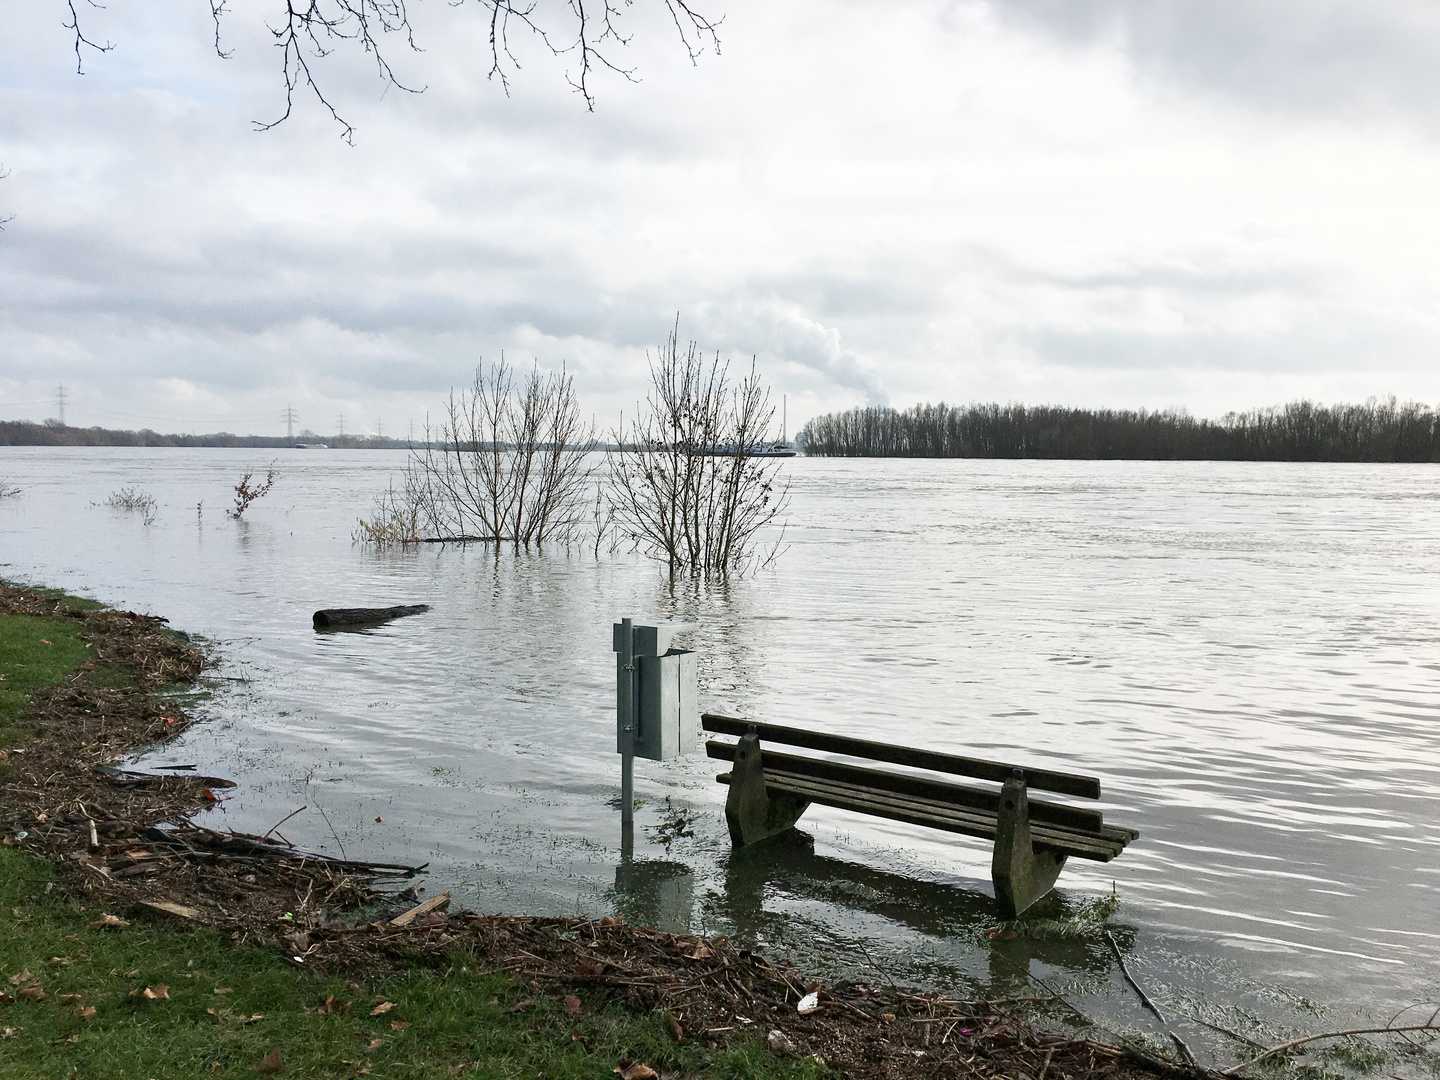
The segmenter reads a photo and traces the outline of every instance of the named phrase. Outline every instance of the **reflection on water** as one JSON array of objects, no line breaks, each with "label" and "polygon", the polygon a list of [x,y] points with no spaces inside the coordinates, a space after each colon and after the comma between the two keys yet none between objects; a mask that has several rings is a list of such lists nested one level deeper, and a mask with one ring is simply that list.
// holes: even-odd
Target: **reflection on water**
[{"label": "reflection on water", "polygon": [[[435,879],[475,909],[605,914],[732,936],[836,974],[880,971],[972,996],[1048,996],[1052,991],[1116,1028],[1156,1033],[1114,968],[1107,926],[1151,993],[1182,1016],[1191,1045],[1234,1049],[1206,1023],[1258,1037],[1377,1016],[1440,993],[1440,475],[1437,467],[1090,462],[793,461],[790,547],[772,572],[719,588],[669,584],[647,563],[579,551],[530,554],[476,547],[377,552],[350,544],[350,527],[404,456],[385,452],[282,452],[278,485],[238,523],[195,505],[222,506],[239,473],[269,457],[244,451],[0,449],[0,474],[26,490],[0,504],[0,573],[157,613],[216,642],[222,659],[208,720],[148,763],[191,764],[241,781],[216,823],[261,833],[299,806],[325,809],[337,835],[313,809],[286,824],[292,841],[385,861],[431,862]],[[1116,863],[1068,865],[1057,893],[1009,935],[997,933],[983,844],[815,807],[798,835],[760,852],[731,853],[711,761],[638,762],[637,837],[627,858],[619,846],[610,623],[625,615],[695,621],[704,708],[1102,776],[1106,817],[1143,835]],[[430,603],[431,612],[351,634],[314,634],[315,608]],[[127,484],[152,491],[161,507],[153,526],[95,504]],[[665,797],[694,816],[694,836],[659,839]]]}]

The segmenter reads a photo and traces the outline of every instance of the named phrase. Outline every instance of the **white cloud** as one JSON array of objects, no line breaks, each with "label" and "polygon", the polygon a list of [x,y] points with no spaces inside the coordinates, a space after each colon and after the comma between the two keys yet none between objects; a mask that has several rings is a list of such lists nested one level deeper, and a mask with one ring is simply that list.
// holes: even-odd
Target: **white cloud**
[{"label": "white cloud", "polygon": [[[74,388],[73,422],[279,429],[279,410],[292,403],[309,426],[419,420],[484,357],[569,365],[587,404],[605,426],[644,393],[645,356],[681,314],[681,332],[740,361],[752,356],[790,402],[792,429],[810,412],[883,401],[1010,399],[1158,407],[1182,403],[1201,415],[1303,395],[1440,397],[1440,273],[1429,254],[1440,246],[1440,162],[1425,101],[1440,46],[1421,7],[1329,4],[1295,37],[1292,7],[1137,3],[1065,4],[777,5],[729,10],[722,55],[693,67],[641,5],[635,52],[642,82],[603,82],[596,114],[586,113],[563,81],[563,63],[528,54],[508,100],[476,64],[482,27],[444,4],[419,4],[421,54],[395,54],[398,66],[430,87],[422,97],[382,91],[360,57],[325,67],[358,132],[354,149],[312,104],[268,135],[249,130],[278,104],[275,59],[247,4],[228,23],[234,60],[216,60],[194,3],[173,1],[96,13],[116,48],[75,77],[57,21],[25,4],[0,49],[0,159],[14,171],[0,186],[0,208],[19,215],[0,236],[0,415],[41,415],[58,381]],[[1341,71],[1358,107],[1313,91]],[[1267,47],[1279,58],[1267,83],[1253,70]],[[168,379],[195,388],[194,397],[153,394]]]}]

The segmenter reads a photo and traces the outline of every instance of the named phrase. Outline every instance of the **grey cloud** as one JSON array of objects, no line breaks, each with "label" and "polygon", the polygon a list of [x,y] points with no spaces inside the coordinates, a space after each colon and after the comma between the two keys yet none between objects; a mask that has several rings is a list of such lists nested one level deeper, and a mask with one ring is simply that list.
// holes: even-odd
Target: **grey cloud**
[{"label": "grey cloud", "polygon": [[1309,4],[1283,0],[1093,0],[985,0],[998,20],[1040,31],[1056,39],[1086,45],[1111,41],[1122,47],[1145,73],[1158,79],[1238,98],[1249,104],[1300,113],[1370,119],[1383,114],[1403,115],[1428,127],[1440,125],[1440,8],[1428,0],[1332,0]]},{"label": "grey cloud", "polygon": [[700,309],[698,321],[709,340],[743,353],[763,347],[767,353],[766,360],[792,363],[819,374],[835,385],[861,394],[869,404],[884,405],[889,403],[889,396],[877,369],[859,353],[843,345],[840,330],[809,317],[798,304],[777,299],[756,299]]}]

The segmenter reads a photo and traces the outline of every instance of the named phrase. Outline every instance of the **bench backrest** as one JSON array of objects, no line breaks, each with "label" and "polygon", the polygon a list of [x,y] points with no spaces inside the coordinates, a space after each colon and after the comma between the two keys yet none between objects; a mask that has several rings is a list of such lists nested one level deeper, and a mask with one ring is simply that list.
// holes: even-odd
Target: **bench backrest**
[{"label": "bench backrest", "polygon": [[994,781],[1002,783],[1018,773],[1029,788],[1094,799],[1100,798],[1101,791],[1099,778],[1008,764],[826,733],[705,713],[701,718],[703,729],[709,732],[739,737],[754,729],[762,744],[775,743]]}]

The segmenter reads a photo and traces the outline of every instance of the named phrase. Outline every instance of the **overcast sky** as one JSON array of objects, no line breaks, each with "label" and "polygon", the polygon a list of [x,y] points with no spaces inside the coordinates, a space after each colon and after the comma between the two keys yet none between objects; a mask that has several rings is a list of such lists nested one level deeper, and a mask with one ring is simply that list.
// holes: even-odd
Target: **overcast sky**
[{"label": "overcast sky", "polygon": [[236,0],[222,30],[232,59],[217,59],[204,0],[113,0],[102,10],[79,4],[90,37],[116,45],[76,74],[64,0],[0,0],[0,216],[15,215],[0,235],[0,419],[53,417],[56,385],[67,386],[70,424],[283,434],[282,410],[292,405],[305,428],[406,434],[485,358],[569,368],[587,409],[606,425],[644,393],[646,357],[680,314],[682,336],[760,369],[788,400],[791,432],[812,414],[862,404],[987,401],[1187,409],[1205,416],[1308,397],[1330,402],[1390,394],[1440,403],[1440,8],[1430,0],[961,0],[951,3],[698,0],[723,18],[721,52],[691,65],[657,0],[638,0],[627,17],[639,82],[598,77],[594,113],[566,85],[573,58],[553,59],[523,40],[509,98],[490,80],[481,10],[428,0],[412,3],[419,54],[392,42],[390,60],[419,96],[384,87],[363,56],[334,55],[317,69],[355,132],[353,147],[311,98],[275,131],[252,130],[284,108],[278,56],[263,27],[277,0]]}]

